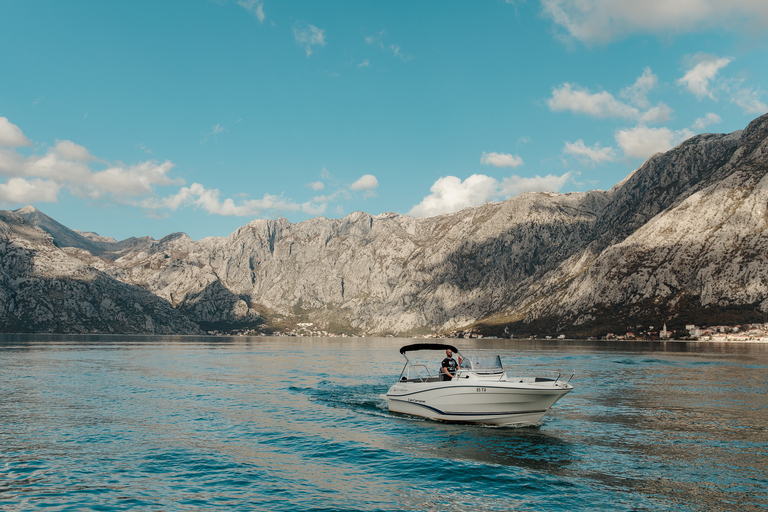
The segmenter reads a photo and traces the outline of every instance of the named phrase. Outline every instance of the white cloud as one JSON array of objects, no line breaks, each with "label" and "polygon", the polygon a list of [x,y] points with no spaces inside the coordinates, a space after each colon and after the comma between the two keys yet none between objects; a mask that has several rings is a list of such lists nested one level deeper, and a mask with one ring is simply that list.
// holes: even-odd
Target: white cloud
[{"label": "white cloud", "polygon": [[0,147],[9,147],[28,146],[32,144],[23,133],[19,127],[13,124],[5,117],[0,117]]},{"label": "white cloud", "polygon": [[402,52],[400,45],[396,44],[390,44],[386,46],[384,41],[386,37],[386,32],[382,30],[378,33],[364,38],[367,44],[379,46],[384,51],[390,51],[394,57],[397,57],[406,62],[414,58],[410,55],[407,55]]},{"label": "white cloud", "polygon": [[514,175],[504,179],[500,182],[492,177],[479,174],[474,174],[463,181],[459,178],[454,176],[441,177],[430,188],[431,194],[427,196],[417,205],[410,210],[409,214],[418,217],[426,217],[459,211],[464,208],[482,205],[487,201],[505,199],[524,192],[533,191],[559,191],[571,176],[570,172],[560,176],[553,176],[525,178]]},{"label": "white cloud", "polygon": [[262,23],[265,19],[265,14],[263,8],[263,0],[238,0],[237,4],[245,8],[248,12],[252,14]]},{"label": "white cloud", "polygon": [[381,48],[384,49],[383,41],[386,33],[382,30],[377,34],[370,36],[365,37],[366,44],[373,44],[377,45]]},{"label": "white cloud", "polygon": [[708,97],[714,100],[714,96],[710,88],[710,82],[714,80],[719,70],[731,62],[730,58],[720,58],[715,56],[703,54],[698,54],[689,59],[693,66],[683,77],[677,80],[677,83],[684,86],[699,98]]},{"label": "white cloud", "polygon": [[521,157],[517,155],[493,152],[489,153],[483,152],[480,162],[486,165],[491,165],[502,168],[507,167],[515,168],[523,165],[524,163]]},{"label": "white cloud", "polygon": [[366,58],[357,66],[357,70],[358,69],[371,66],[370,65],[370,63],[368,59]]},{"label": "white cloud", "polygon": [[49,149],[44,156],[33,155],[23,159],[22,165],[20,169],[20,175],[28,177],[39,177],[51,179],[61,183],[71,183],[82,184],[87,183],[92,175],[92,171],[86,162],[64,158],[59,153],[55,147]]},{"label": "white cloud", "polygon": [[0,148],[0,175],[9,176],[20,176],[24,174],[25,157],[13,150]]},{"label": "white cloud", "polygon": [[598,143],[591,147],[587,147],[581,138],[574,143],[566,142],[564,152],[575,157],[583,162],[598,164],[615,160],[616,156],[615,150],[611,147],[600,147],[600,144]]},{"label": "white cloud", "polygon": [[74,161],[83,162],[94,160],[94,158],[85,147],[79,145],[70,141],[65,140],[61,141],[56,141],[56,144],[53,150],[57,155],[66,160],[70,160]]},{"label": "white cloud", "polygon": [[390,49],[393,53],[393,57],[398,57],[405,61],[409,61],[412,57],[411,56],[407,56],[402,53],[399,45],[392,44],[394,45],[390,45]]},{"label": "white cloud", "polygon": [[427,196],[417,205],[412,208],[409,214],[418,217],[426,217],[458,211],[464,208],[483,204],[497,194],[499,185],[498,181],[490,176],[474,174],[463,181],[455,176],[440,177],[430,188],[431,194]]},{"label": "white cloud", "polygon": [[379,183],[376,177],[370,174],[366,174],[361,177],[350,186],[350,189],[356,191],[372,191],[378,187]]},{"label": "white cloud", "polygon": [[654,124],[666,122],[672,114],[672,109],[662,102],[652,107],[647,95],[656,87],[658,79],[652,72],[650,68],[646,67],[641,76],[637,78],[634,84],[621,90],[620,96],[627,99],[631,104],[619,100],[607,91],[592,93],[586,88],[566,82],[552,90],[552,97],[546,101],[550,109],[554,111],[569,111],[599,118],[617,118],[634,120],[644,123],[650,123]]},{"label": "white cloud", "polygon": [[319,46],[322,47],[326,46],[324,29],[320,29],[313,25],[309,24],[305,26],[295,26],[293,30],[295,40],[304,46],[307,57],[311,56],[313,52],[313,47]]},{"label": "white cloud", "polygon": [[[169,160],[159,165],[156,161],[148,161],[129,166],[122,164],[106,164],[106,169],[98,170],[90,166],[105,166],[84,147],[68,140],[57,140],[54,146],[49,148],[45,154],[25,156],[10,148],[0,148],[0,174],[10,178],[2,186],[4,201],[16,202],[54,201],[63,187],[78,196],[96,199],[109,199],[123,202],[131,197],[152,195],[156,186],[180,185],[185,182],[179,178],[170,178],[169,173],[174,166]],[[0,137],[4,144],[11,147],[30,144],[20,129],[4,118],[0,118]],[[36,193],[34,187],[40,188]]]},{"label": "white cloud", "polygon": [[15,204],[22,203],[51,202],[56,202],[61,185],[50,180],[38,179],[27,180],[22,178],[11,178],[5,183],[0,183],[0,203],[6,203]]},{"label": "white cloud", "polygon": [[761,0],[677,0],[645,0],[638,2],[611,0],[542,0],[543,12],[565,31],[567,37],[589,43],[605,43],[639,33],[678,34],[716,27],[740,31],[747,29],[758,33],[768,27],[768,2]]},{"label": "white cloud", "polygon": [[619,145],[627,156],[637,158],[647,158],[658,152],[663,152],[668,150],[694,135],[692,131],[688,129],[673,131],[666,127],[658,128],[651,128],[641,125],[629,129],[619,130],[616,134],[616,140]]},{"label": "white cloud", "polygon": [[731,99],[732,102],[743,109],[746,114],[763,114],[768,112],[768,105],[760,100],[762,92],[744,88],[745,89],[738,89]]},{"label": "white cloud", "polygon": [[708,113],[703,117],[697,118],[693,124],[692,124],[691,128],[695,130],[704,130],[708,125],[716,124],[721,122],[721,117],[714,113]]},{"label": "white cloud", "polygon": [[219,189],[209,189],[198,183],[194,183],[189,187],[182,187],[179,192],[158,201],[153,199],[146,200],[140,205],[152,209],[164,208],[174,211],[184,206],[192,206],[204,209],[208,213],[225,216],[233,216],[254,217],[268,211],[283,212],[302,212],[312,215],[320,215],[325,211],[326,205],[307,202],[300,204],[288,200],[283,197],[266,194],[262,199],[246,200],[237,203],[231,198],[221,199]]},{"label": "white cloud", "polygon": [[349,199],[350,195],[348,189],[338,189],[329,194],[325,195],[320,195],[312,197],[312,202],[316,204],[323,205],[345,199]]},{"label": "white cloud", "polygon": [[570,111],[589,115],[601,118],[636,118],[639,114],[639,110],[618,100],[609,93],[604,91],[596,93],[590,93],[586,88],[580,88],[569,83],[564,83],[560,87],[552,89],[552,97],[546,102],[552,111]]},{"label": "white cloud", "polygon": [[620,96],[627,99],[636,107],[646,109],[651,106],[647,98],[648,93],[655,88],[658,81],[658,77],[652,73],[650,67],[646,67],[641,76],[637,78],[634,84],[624,89],[620,92]]},{"label": "white cloud", "polygon": [[538,192],[542,191],[555,192],[560,191],[565,184],[573,178],[573,174],[569,171],[560,176],[552,175],[543,176],[525,177],[513,175],[502,180],[499,199],[506,199],[525,192]]},{"label": "white cloud", "polygon": [[102,171],[97,172],[92,175],[85,188],[89,197],[99,198],[107,194],[120,198],[125,197],[143,196],[151,194],[155,186],[182,185],[184,180],[178,179],[173,179],[168,176],[169,171],[175,166],[169,160],[161,164],[151,161],[131,166],[112,166]]},{"label": "white cloud", "polygon": [[670,118],[673,110],[661,101],[657,106],[649,108],[649,109],[640,115],[639,120],[642,123],[659,124],[667,122]]},{"label": "white cloud", "polygon": [[[193,206],[217,215],[256,216],[266,212],[300,212],[314,216],[324,214],[330,201],[342,201],[352,197],[351,191],[363,193],[364,197],[373,197],[379,184],[376,176],[365,174],[349,186],[336,186],[333,192],[302,203],[266,193],[261,199],[244,199],[222,198],[219,190],[196,183],[187,187],[183,179],[171,176],[175,165],[170,161],[160,162],[152,160],[130,165],[106,162],[91,155],[87,148],[67,140],[59,140],[43,154],[24,155],[11,144],[19,145],[29,143],[19,128],[4,120],[5,147],[0,147],[0,175],[7,179],[0,183],[0,201],[15,204],[57,200],[63,189],[75,196],[141,207],[151,210],[176,210],[185,206]],[[164,197],[158,196],[158,187],[182,187]],[[307,186],[318,192],[326,187],[324,181],[317,181]],[[336,182],[324,166],[321,173],[323,180]],[[216,124],[212,133],[220,133],[224,128]]]}]

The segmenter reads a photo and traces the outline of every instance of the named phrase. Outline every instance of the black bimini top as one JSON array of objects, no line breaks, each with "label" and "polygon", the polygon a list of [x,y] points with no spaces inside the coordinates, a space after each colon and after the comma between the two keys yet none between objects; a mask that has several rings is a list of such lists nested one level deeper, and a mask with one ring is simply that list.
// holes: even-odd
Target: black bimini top
[{"label": "black bimini top", "polygon": [[447,350],[449,349],[456,353],[458,350],[454,346],[446,344],[434,343],[418,343],[401,347],[399,352],[404,355],[405,353],[410,351],[425,350]]}]

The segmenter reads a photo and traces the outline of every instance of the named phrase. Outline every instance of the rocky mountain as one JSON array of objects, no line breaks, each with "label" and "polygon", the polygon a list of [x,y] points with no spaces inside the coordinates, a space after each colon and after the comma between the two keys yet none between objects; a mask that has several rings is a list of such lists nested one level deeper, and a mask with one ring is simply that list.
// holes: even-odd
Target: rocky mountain
[{"label": "rocky mountain", "polygon": [[[200,328],[165,301],[140,288],[122,283],[77,259],[71,257],[54,245],[52,235],[24,220],[19,214],[0,210],[0,332],[113,333],[200,334]],[[35,213],[26,208],[25,213]]]},{"label": "rocky mountain", "polygon": [[469,326],[490,333],[585,335],[627,330],[642,325],[766,320],[768,316],[768,115],[754,120],[745,130],[729,134],[702,134],[665,153],[655,155],[611,190],[564,194],[531,193],[455,213],[423,219],[388,213],[375,216],[358,212],[341,219],[316,218],[293,225],[286,220],[254,220],[226,237],[210,237],[196,242],[180,232],[156,241],[146,237],[120,242],[67,229],[30,207],[16,213],[49,233],[61,253],[118,282],[151,292],[204,329],[288,325],[307,321],[333,332],[409,334],[444,331]]}]

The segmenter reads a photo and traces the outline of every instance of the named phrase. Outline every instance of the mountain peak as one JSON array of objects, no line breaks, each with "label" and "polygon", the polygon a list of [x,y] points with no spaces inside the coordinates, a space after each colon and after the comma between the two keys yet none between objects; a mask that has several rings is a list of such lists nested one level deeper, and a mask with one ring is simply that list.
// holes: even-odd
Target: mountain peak
[{"label": "mountain peak", "polygon": [[27,205],[23,207],[14,211],[14,213],[21,214],[30,214],[41,213],[38,209],[31,205]]}]

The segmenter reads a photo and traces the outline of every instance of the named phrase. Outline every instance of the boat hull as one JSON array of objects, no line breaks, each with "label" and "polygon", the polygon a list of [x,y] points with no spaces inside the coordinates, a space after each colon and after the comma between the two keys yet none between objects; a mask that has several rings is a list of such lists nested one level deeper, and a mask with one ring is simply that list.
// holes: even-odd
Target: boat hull
[{"label": "boat hull", "polygon": [[442,421],[499,425],[534,425],[539,423],[555,402],[574,388],[570,385],[562,382],[511,383],[507,382],[474,380],[464,383],[459,380],[436,382],[403,382],[393,385],[386,395],[390,412],[419,416]]}]

